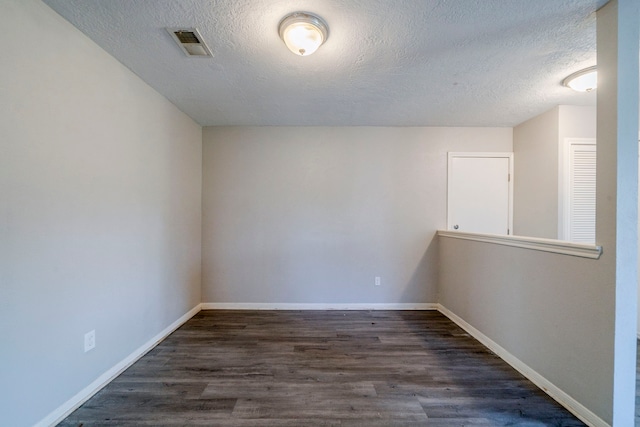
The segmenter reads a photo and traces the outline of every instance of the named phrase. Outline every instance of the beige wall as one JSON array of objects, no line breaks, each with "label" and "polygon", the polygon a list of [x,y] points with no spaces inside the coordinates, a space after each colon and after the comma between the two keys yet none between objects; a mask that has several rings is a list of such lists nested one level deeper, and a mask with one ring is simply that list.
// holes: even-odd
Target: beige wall
[{"label": "beige wall", "polygon": [[597,118],[597,108],[594,106],[576,106],[562,105],[558,107],[559,111],[559,141],[561,142],[566,138],[596,138]]},{"label": "beige wall", "polygon": [[439,243],[440,255],[440,303],[463,319],[562,390],[604,419],[611,418],[612,362],[612,320],[613,294],[610,285],[609,262],[490,244],[445,238],[441,238]]},{"label": "beige wall", "polygon": [[559,106],[551,110],[527,121],[514,128],[514,233],[516,235],[551,238],[555,239],[557,235],[558,203],[558,143],[559,121]]},{"label": "beige wall", "polygon": [[[14,36],[0,40],[2,59],[0,70],[0,382],[0,424],[10,426],[32,426],[200,302],[200,248],[201,128],[39,0],[0,1],[0,26],[5,33],[21,34],[18,45]],[[84,354],[83,334],[95,328],[97,348]]]},{"label": "beige wall", "polygon": [[635,421],[636,379],[638,256],[638,109],[639,77],[640,2],[633,0],[612,0],[597,12],[598,75],[597,126],[596,243],[603,246],[602,267],[608,276],[600,282],[610,295],[602,301],[602,309],[607,309],[610,314],[606,320],[611,330],[608,336],[613,355],[604,366],[613,370],[613,389],[610,395],[613,400],[613,426],[633,425]]},{"label": "beige wall", "polygon": [[559,235],[559,219],[561,214],[559,189],[562,184],[560,175],[564,142],[566,138],[596,138],[596,108],[591,106],[574,106],[560,105],[515,127],[513,144],[514,150],[514,234],[518,235],[556,239]]},{"label": "beige wall", "polygon": [[[605,219],[603,230],[606,257],[596,261],[471,242],[433,239],[435,230],[446,226],[446,151],[512,151],[511,128],[207,128],[202,136],[201,128],[39,1],[0,2],[0,23],[4,31],[23,34],[21,45],[1,44],[5,66],[0,67],[0,330],[3,346],[0,355],[0,383],[6,392],[0,402],[3,424],[32,426],[199,302],[388,303],[440,302],[607,420],[611,418],[613,363],[612,312],[616,312],[615,287],[614,219],[604,200],[617,195],[610,175],[598,200]],[[97,349],[85,354],[82,347],[84,333],[94,328],[97,334]],[[373,287],[373,276],[382,276],[382,287]],[[516,153],[516,184],[520,180]]]},{"label": "beige wall", "polygon": [[[230,127],[204,129],[203,145],[203,302],[258,303],[436,303],[437,269],[434,231],[446,227],[446,172],[448,151],[512,151],[512,132],[511,128],[409,128],[343,127],[333,128]],[[374,276],[381,276],[382,286],[374,286]]]},{"label": "beige wall", "polygon": [[566,235],[564,227],[565,212],[564,205],[566,201],[564,188],[569,184],[565,183],[566,165],[567,160],[566,157],[567,138],[588,139],[596,139],[597,110],[595,106],[573,106],[561,105],[559,109],[558,160],[558,217],[557,221],[558,227],[557,238],[564,239]]},{"label": "beige wall", "polygon": [[[597,221],[596,240],[603,250],[601,259],[594,260],[517,248],[446,238],[440,239],[440,302],[449,309],[562,390],[609,425],[630,426],[634,424],[636,359],[637,271],[638,144],[636,138],[638,131],[638,3],[631,1],[618,2],[614,0],[598,11],[598,67],[599,77],[597,117]],[[518,143],[518,131],[514,135],[514,148]],[[458,259],[468,260],[462,266]]]}]

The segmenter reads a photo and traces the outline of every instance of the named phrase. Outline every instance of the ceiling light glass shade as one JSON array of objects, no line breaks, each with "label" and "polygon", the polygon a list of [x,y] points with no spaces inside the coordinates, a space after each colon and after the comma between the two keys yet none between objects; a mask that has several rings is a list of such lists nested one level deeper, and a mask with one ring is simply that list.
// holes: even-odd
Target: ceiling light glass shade
[{"label": "ceiling light glass shade", "polygon": [[570,75],[563,81],[563,85],[568,87],[576,91],[583,92],[589,92],[593,90],[597,89],[597,72],[596,65],[577,72]]},{"label": "ceiling light glass shade", "polygon": [[322,19],[312,14],[301,12],[297,12],[285,17],[279,24],[279,34],[282,39],[291,52],[301,56],[307,56],[315,52],[328,38],[328,26]]}]

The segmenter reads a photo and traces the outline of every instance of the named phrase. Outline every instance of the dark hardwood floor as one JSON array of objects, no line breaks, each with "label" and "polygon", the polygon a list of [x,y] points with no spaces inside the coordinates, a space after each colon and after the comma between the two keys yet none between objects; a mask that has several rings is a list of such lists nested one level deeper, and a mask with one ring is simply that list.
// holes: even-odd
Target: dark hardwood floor
[{"label": "dark hardwood floor", "polygon": [[143,425],[166,426],[191,425],[226,426],[524,426],[584,426],[580,421],[440,313],[428,311],[202,311],[171,335],[63,421],[60,426]]}]

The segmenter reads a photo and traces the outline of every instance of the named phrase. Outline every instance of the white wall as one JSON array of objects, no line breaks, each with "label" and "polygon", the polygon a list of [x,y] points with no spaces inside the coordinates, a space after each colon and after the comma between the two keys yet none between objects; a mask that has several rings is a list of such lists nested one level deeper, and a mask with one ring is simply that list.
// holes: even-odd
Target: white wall
[{"label": "white wall", "polygon": [[[417,128],[347,127],[329,128],[289,127],[217,128],[205,128],[203,141],[203,302],[252,303],[436,303],[437,268],[434,232],[446,226],[446,172],[448,151],[512,151],[512,128]],[[374,276],[382,277],[382,286],[374,286]]]},{"label": "white wall", "polygon": [[[6,1],[0,1],[0,26],[4,32],[22,35],[1,39],[2,65],[0,69],[0,344],[0,424],[10,426],[33,425],[200,302],[201,128],[44,4],[36,0]],[[86,354],[83,350],[83,334],[95,328],[98,347]]]},{"label": "white wall", "polygon": [[596,138],[596,108],[592,106],[576,106],[560,105],[515,127],[513,144],[514,148],[514,234],[518,235],[556,239],[559,235],[559,218],[561,214],[559,188],[562,188],[561,169],[564,142],[566,138]]}]

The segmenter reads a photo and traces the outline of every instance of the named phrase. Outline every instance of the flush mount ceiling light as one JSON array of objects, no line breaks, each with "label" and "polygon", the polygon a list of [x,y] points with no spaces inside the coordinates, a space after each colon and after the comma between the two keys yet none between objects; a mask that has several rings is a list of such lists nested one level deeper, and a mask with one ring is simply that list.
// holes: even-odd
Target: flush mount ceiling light
[{"label": "flush mount ceiling light", "polygon": [[328,38],[328,26],[320,17],[306,12],[295,12],[283,18],[279,25],[279,35],[291,52],[301,56],[308,56],[315,52]]},{"label": "flush mount ceiling light", "polygon": [[597,89],[597,72],[596,65],[588,68],[584,69],[572,74],[563,80],[563,85],[572,89],[579,92],[590,92],[593,90]]}]

